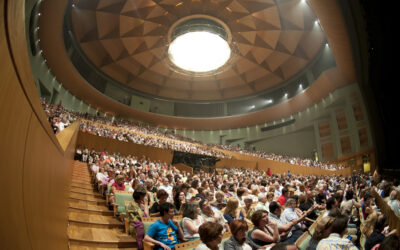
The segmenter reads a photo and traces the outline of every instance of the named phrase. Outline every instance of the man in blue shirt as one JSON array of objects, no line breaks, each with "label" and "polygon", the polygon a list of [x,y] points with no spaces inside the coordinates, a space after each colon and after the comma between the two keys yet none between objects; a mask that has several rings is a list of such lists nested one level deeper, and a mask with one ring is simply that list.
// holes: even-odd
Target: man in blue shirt
[{"label": "man in blue shirt", "polygon": [[173,219],[175,213],[173,204],[167,202],[160,205],[160,214],[161,218],[151,225],[148,231],[146,237],[145,235],[144,240],[152,243],[158,245],[153,249],[161,249],[168,250],[173,249],[178,242],[177,236],[179,235],[182,240],[185,241],[182,230],[178,222]]}]

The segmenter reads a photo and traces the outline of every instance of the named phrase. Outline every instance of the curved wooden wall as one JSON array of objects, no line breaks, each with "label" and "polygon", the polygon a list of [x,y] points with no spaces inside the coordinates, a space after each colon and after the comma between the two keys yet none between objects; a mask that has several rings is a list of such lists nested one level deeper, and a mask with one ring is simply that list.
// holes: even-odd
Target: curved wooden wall
[{"label": "curved wooden wall", "polygon": [[81,145],[86,147],[90,150],[92,147],[97,151],[101,151],[105,150],[109,153],[119,152],[123,155],[132,155],[140,157],[144,155],[154,161],[158,161],[165,162],[169,164],[172,162],[173,154],[173,150],[164,149],[137,144],[130,142],[125,142],[103,137],[98,136],[83,132],[80,131],[78,138],[77,145]]},{"label": "curved wooden wall", "polygon": [[67,249],[67,222],[68,188],[72,172],[72,160],[77,133],[73,133],[63,142],[65,149],[64,151],[51,129],[41,106],[40,101],[32,75],[27,51],[25,23],[25,0],[4,1],[0,0],[0,74],[2,78],[0,86],[0,139],[0,157],[1,161],[0,168],[3,188],[2,203],[0,207],[0,235],[1,249]]}]

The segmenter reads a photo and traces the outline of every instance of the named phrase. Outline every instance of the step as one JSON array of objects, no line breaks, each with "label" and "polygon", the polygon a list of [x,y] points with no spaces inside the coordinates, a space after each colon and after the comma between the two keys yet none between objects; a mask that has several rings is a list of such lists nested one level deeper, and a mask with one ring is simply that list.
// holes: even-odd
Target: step
[{"label": "step", "polygon": [[138,250],[138,248],[120,248],[116,247],[114,248],[108,247],[104,247],[100,244],[96,243],[85,243],[73,241],[74,242],[70,242],[70,250],[114,250],[118,249],[131,250]]},{"label": "step", "polygon": [[91,228],[87,228],[81,227],[74,225],[70,225],[67,230],[70,243],[77,242],[88,243],[92,244],[94,243],[98,243],[105,247],[109,244],[109,247],[137,247],[136,240],[131,236],[126,234],[120,229],[109,229]]},{"label": "step", "polygon": [[76,195],[74,194],[87,195],[89,198],[89,196],[93,198],[102,199],[103,199],[103,196],[101,194],[97,193],[89,194],[90,193],[85,193],[81,192],[73,191],[71,191],[71,189],[69,194]]},{"label": "step", "polygon": [[91,194],[85,194],[73,193],[71,192],[69,196],[70,199],[74,199],[87,201],[94,202],[105,202],[105,200],[101,197],[95,196]]},{"label": "step", "polygon": [[90,190],[84,188],[76,187],[70,187],[70,191],[72,192],[85,194],[100,195],[100,194],[92,189]]},{"label": "step", "polygon": [[87,183],[83,183],[71,182],[70,188],[71,187],[73,187],[80,188],[93,190],[93,185]]},{"label": "step", "polygon": [[124,229],[124,224],[119,220],[111,216],[107,216],[95,214],[88,214],[71,211],[70,210],[68,219],[69,221],[69,225],[74,225],[87,228],[99,228],[108,229],[115,228]]},{"label": "step", "polygon": [[93,191],[94,189],[92,185],[88,184],[76,185],[72,184],[71,183],[70,188],[79,188],[81,189]]},{"label": "step", "polygon": [[113,211],[109,210],[107,206],[103,205],[97,205],[88,203],[84,201],[79,201],[69,200],[69,211],[74,212],[78,212],[88,214],[97,214],[104,215],[113,216]]},{"label": "step", "polygon": [[91,178],[91,177],[88,173],[84,173],[74,172],[73,171],[72,176],[77,176]]},{"label": "step", "polygon": [[84,202],[88,204],[103,206],[106,206],[106,201],[104,200],[95,201],[93,200],[83,199],[71,197],[69,197],[69,201],[76,202]]},{"label": "step", "polygon": [[81,179],[81,180],[90,182],[92,178],[90,177],[86,177],[82,176],[72,175],[72,179]]}]

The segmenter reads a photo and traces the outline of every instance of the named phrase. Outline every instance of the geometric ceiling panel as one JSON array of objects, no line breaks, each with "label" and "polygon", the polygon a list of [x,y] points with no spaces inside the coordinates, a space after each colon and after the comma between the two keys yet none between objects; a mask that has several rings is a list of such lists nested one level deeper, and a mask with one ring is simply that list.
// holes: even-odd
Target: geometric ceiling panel
[{"label": "geometric ceiling panel", "polygon": [[[198,0],[194,1],[184,0],[80,0],[72,10],[71,15],[73,34],[82,52],[95,67],[116,81],[138,91],[159,97],[190,100],[214,100],[220,98],[233,98],[246,96],[275,87],[304,70],[318,54],[326,39],[319,25],[314,25],[315,16],[308,5],[299,0],[286,0],[282,1],[266,0]],[[231,45],[234,49],[231,54],[231,58],[226,65],[212,75],[205,75],[179,72],[171,66],[168,56],[168,33],[172,25],[180,19],[195,14],[201,14],[215,17],[227,25],[232,35]]]}]

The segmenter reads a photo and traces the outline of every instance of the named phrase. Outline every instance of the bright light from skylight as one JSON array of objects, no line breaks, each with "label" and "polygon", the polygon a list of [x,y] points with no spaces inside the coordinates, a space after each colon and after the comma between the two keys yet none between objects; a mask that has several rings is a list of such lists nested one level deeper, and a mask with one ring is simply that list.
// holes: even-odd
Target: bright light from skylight
[{"label": "bright light from skylight", "polygon": [[205,72],[217,69],[225,64],[229,60],[231,52],[230,48],[226,40],[216,34],[205,31],[197,31],[195,32],[189,32],[181,35],[174,39],[169,48],[168,52],[170,60],[177,66],[185,70],[195,72]]}]

